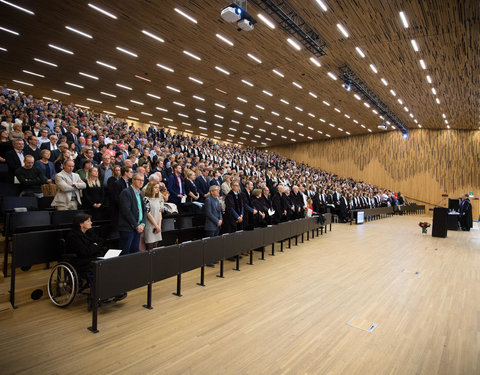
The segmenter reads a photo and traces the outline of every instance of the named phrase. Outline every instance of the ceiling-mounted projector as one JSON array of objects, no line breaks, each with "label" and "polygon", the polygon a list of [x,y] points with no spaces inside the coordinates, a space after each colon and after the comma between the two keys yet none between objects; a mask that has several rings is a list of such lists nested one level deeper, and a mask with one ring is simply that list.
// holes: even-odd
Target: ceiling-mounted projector
[{"label": "ceiling-mounted projector", "polygon": [[[222,9],[221,14],[222,19],[229,23],[233,23],[238,22],[238,31],[244,30],[245,31],[250,31],[254,29],[254,25],[257,21],[251,16],[240,6],[232,2],[231,4]],[[246,8],[246,2],[245,0],[245,10]],[[244,2],[239,2],[242,4]]]},{"label": "ceiling-mounted projector", "polygon": [[242,19],[242,20],[238,22],[239,29],[246,31],[250,31],[253,30],[254,27],[252,22],[246,19]]}]

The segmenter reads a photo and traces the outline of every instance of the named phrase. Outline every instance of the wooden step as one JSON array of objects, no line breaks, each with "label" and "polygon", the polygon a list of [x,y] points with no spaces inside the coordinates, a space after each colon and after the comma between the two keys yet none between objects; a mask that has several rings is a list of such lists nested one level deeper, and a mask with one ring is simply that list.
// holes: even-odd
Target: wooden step
[{"label": "wooden step", "polygon": [[11,318],[13,315],[13,311],[14,311],[10,303],[8,302],[4,302],[0,303],[0,320],[3,320]]}]

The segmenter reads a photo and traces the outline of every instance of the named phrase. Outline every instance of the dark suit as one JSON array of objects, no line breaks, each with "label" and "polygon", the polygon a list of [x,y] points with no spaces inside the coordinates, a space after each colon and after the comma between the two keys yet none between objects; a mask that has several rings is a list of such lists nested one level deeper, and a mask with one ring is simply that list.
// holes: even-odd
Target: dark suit
[{"label": "dark suit", "polygon": [[137,197],[136,193],[133,187],[129,187],[121,192],[119,199],[118,229],[120,236],[119,245],[122,250],[122,255],[130,253],[138,252],[139,248],[140,235],[137,231],[137,227],[141,224],[145,227],[147,213],[144,201],[140,195],[140,200],[141,212],[139,209]]},{"label": "dark suit", "polygon": [[170,202],[175,204],[178,206],[181,202],[181,198],[178,197],[179,194],[185,195],[185,187],[182,177],[179,186],[177,178],[178,177],[173,174],[169,176],[167,183],[167,188],[170,194],[169,201]]},{"label": "dark suit", "polygon": [[101,245],[101,240],[95,233],[93,229],[89,229],[84,233],[78,229],[74,229],[68,234],[65,245],[68,254],[76,254],[77,257],[73,260],[75,268],[78,272],[88,271],[90,262],[100,256],[104,255],[107,249],[107,248]]},{"label": "dark suit", "polygon": [[472,206],[470,200],[468,199],[464,199],[460,204],[459,210],[460,216],[459,221],[460,219],[460,225],[462,230],[470,231],[470,230],[473,226],[472,210]]},{"label": "dark suit", "polygon": [[200,195],[199,202],[205,202],[205,195],[209,193],[209,186],[210,186],[208,177],[204,178],[203,176],[198,176],[195,180],[194,182],[197,188],[197,190]]},{"label": "dark suit", "polygon": [[231,233],[243,229],[243,223],[237,223],[237,220],[239,217],[244,215],[244,204],[239,192],[238,194],[235,194],[232,189],[225,197],[225,207],[224,224],[223,228],[225,233]]},{"label": "dark suit", "polygon": [[22,166],[22,164],[15,150],[11,150],[7,152],[5,159],[8,166],[10,183],[14,181],[13,177],[16,170]]}]

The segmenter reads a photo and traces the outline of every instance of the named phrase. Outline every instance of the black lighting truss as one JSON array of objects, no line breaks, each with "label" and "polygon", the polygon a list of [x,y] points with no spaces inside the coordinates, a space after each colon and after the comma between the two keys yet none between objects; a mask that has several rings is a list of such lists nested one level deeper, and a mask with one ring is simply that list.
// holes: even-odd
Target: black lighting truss
[{"label": "black lighting truss", "polygon": [[327,44],[323,38],[309,25],[303,19],[287,1],[281,0],[251,0],[258,6],[273,18],[286,31],[295,38],[309,51],[317,57],[326,55],[325,49],[327,48]]},{"label": "black lighting truss", "polygon": [[389,108],[386,104],[381,101],[374,91],[370,89],[364,81],[360,78],[357,75],[348,65],[346,65],[339,68],[340,76],[346,87],[348,84],[353,91],[363,95],[365,99],[379,111],[385,120],[390,120],[395,125],[396,129],[400,130],[403,134],[407,134],[409,129]]}]

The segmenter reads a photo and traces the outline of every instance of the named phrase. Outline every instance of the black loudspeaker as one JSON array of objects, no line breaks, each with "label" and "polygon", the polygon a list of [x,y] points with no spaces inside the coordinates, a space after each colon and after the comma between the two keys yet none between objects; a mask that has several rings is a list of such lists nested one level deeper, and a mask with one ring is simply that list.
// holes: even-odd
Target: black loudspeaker
[{"label": "black loudspeaker", "polygon": [[440,207],[436,207],[434,208],[433,219],[432,236],[435,237],[439,237],[443,238],[447,237],[447,226],[448,212],[448,208]]},{"label": "black loudspeaker", "polygon": [[460,203],[460,200],[458,199],[453,199],[449,198],[448,203],[448,207],[451,211],[452,210],[458,211]]}]

